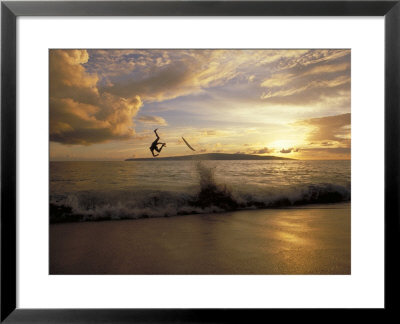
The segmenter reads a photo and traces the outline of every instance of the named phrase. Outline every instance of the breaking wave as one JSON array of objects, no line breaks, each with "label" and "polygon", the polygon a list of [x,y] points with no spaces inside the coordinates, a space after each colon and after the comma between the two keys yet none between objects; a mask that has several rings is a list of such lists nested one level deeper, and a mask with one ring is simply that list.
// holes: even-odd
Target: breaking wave
[{"label": "breaking wave", "polygon": [[245,184],[239,186],[229,186],[229,184],[220,184],[215,181],[214,170],[199,162],[196,166],[199,182],[198,189],[194,192],[160,191],[149,190],[115,191],[84,191],[62,195],[54,195],[50,197],[50,222],[92,221],[120,219],[133,219],[157,217],[168,217],[180,215],[218,213],[237,210],[273,208],[296,206],[316,203],[320,204],[350,201],[351,195],[350,185],[346,186],[330,183],[309,184],[278,187],[270,187]]}]

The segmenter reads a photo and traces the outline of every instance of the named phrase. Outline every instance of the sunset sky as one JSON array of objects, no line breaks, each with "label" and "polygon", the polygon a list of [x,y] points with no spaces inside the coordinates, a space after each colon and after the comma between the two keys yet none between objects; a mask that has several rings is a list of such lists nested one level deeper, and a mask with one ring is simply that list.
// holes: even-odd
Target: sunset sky
[{"label": "sunset sky", "polygon": [[157,127],[162,142],[168,143],[159,157],[193,154],[183,142],[181,136],[185,137],[198,153],[209,153],[213,152],[270,155],[301,159],[350,159],[351,61],[350,50],[50,50],[50,160],[121,160],[134,157],[152,157],[149,147],[155,138],[153,131]]}]

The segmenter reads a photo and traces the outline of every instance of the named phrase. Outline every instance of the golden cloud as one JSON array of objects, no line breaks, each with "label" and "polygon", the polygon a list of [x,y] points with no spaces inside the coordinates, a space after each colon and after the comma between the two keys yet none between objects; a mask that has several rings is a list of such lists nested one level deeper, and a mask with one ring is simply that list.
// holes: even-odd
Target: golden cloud
[{"label": "golden cloud", "polygon": [[275,149],[267,148],[269,147],[264,147],[264,148],[256,150],[254,150],[250,153],[253,154],[266,154],[275,152]]},{"label": "golden cloud", "polygon": [[136,115],[142,104],[140,97],[134,94],[124,97],[105,92],[100,93],[97,87],[98,75],[85,72],[84,64],[88,61],[89,57],[87,50],[50,50],[50,140],[64,144],[75,144],[88,145],[116,139],[127,139],[134,134],[132,118]]},{"label": "golden cloud", "polygon": [[138,117],[137,120],[143,123],[148,124],[164,126],[168,125],[165,119],[159,116],[152,116],[145,115]]},{"label": "golden cloud", "polygon": [[307,136],[307,140],[314,142],[311,144],[317,144],[322,146],[333,145],[334,143],[343,145],[345,147],[350,147],[351,127],[351,116],[350,112],[345,114],[337,115],[318,118],[315,118],[299,121],[293,124],[299,126],[306,126],[311,129]]},{"label": "golden cloud", "polygon": [[303,105],[308,104],[313,102],[332,101],[332,98],[339,99],[347,103],[350,96],[350,50],[317,50],[306,52],[299,56],[291,57],[283,57],[273,73],[263,80],[260,85],[264,90],[260,98],[271,103]]},{"label": "golden cloud", "polygon": [[235,60],[230,59],[234,53],[228,51],[218,50],[175,50],[165,51],[155,50],[150,52],[142,53],[143,57],[142,62],[138,68],[138,77],[127,80],[114,80],[109,83],[102,86],[100,90],[109,92],[119,96],[129,96],[133,94],[138,94],[144,101],[160,101],[168,99],[173,99],[179,96],[200,92],[204,88],[220,84],[235,77],[238,72],[236,71],[239,58]]}]

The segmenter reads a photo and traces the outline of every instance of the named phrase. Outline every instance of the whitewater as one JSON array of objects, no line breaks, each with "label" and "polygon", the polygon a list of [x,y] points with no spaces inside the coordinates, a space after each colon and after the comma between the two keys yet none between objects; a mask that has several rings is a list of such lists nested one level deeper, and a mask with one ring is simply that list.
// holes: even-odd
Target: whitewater
[{"label": "whitewater", "polygon": [[54,223],[58,222],[133,219],[156,217],[169,217],[181,215],[220,213],[228,211],[273,208],[281,208],[312,204],[330,204],[351,201],[351,161],[299,161],[295,160],[217,161],[155,161],[132,161],[50,162],[50,222]]}]

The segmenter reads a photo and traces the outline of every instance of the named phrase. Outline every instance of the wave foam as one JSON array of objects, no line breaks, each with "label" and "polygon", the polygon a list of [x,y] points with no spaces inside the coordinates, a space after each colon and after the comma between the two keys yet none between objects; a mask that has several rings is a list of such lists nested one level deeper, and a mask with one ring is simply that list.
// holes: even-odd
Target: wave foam
[{"label": "wave foam", "polygon": [[350,201],[350,189],[340,185],[330,183],[308,184],[299,186],[276,188],[259,187],[250,185],[244,185],[239,188],[230,188],[224,184],[217,184],[214,177],[214,169],[206,167],[203,163],[199,162],[196,167],[199,178],[199,190],[193,194],[181,192],[136,190],[132,191],[124,191],[102,192],[96,191],[71,193],[64,196],[51,196],[50,211],[50,222],[103,220],[118,219],[133,219],[155,217],[167,217],[181,215],[214,213],[238,210],[285,207],[319,203],[320,204]]}]

